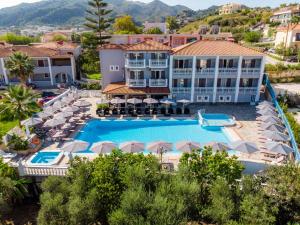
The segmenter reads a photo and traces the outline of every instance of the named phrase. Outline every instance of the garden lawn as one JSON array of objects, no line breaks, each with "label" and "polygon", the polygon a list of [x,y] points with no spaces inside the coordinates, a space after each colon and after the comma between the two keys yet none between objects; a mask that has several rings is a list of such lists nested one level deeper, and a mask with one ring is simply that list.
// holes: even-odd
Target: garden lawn
[{"label": "garden lawn", "polygon": [[93,74],[88,74],[87,77],[88,79],[99,80],[103,77],[102,76],[100,73],[97,73]]},{"label": "garden lawn", "polygon": [[16,126],[18,125],[18,121],[16,120],[12,121],[0,121],[0,137],[4,136],[5,134]]}]

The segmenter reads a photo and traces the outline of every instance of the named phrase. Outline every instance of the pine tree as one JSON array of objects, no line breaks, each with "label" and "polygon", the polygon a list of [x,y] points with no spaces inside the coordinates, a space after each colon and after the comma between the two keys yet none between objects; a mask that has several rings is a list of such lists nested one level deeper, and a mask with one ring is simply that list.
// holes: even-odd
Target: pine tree
[{"label": "pine tree", "polygon": [[96,35],[98,44],[101,45],[105,44],[107,39],[111,37],[103,33],[107,30],[106,29],[110,27],[112,20],[107,16],[113,11],[111,10],[107,10],[107,3],[103,2],[103,0],[89,0],[88,3],[89,7],[86,11],[86,14],[87,13],[85,26],[91,29]]}]

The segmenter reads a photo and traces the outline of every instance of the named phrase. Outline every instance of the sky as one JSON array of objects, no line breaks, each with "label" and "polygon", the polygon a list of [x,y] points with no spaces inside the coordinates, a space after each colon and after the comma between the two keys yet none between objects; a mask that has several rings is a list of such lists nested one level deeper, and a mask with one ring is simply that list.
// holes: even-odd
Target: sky
[{"label": "sky", "polygon": [[[250,7],[261,6],[269,6],[274,7],[278,6],[283,3],[292,3],[299,2],[299,0],[161,0],[164,2],[170,5],[174,5],[179,4],[185,5],[195,10],[200,9],[205,9],[213,5],[222,5],[229,2],[234,2],[244,4]],[[2,8],[12,6],[19,4],[23,2],[27,2],[28,3],[40,1],[41,0],[0,0],[0,8]],[[149,2],[152,0],[138,0],[140,1],[145,2]]]}]

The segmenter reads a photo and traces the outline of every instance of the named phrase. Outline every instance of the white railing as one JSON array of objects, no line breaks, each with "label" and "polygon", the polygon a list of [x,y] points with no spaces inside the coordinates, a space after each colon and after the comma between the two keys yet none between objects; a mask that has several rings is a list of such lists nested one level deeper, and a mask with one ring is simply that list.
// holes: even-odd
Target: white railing
[{"label": "white railing", "polygon": [[194,93],[201,94],[212,94],[214,89],[213,87],[195,87],[194,91],[196,92]]},{"label": "white railing", "polygon": [[149,86],[152,87],[167,87],[168,85],[168,79],[150,79],[149,82]]},{"label": "white railing", "polygon": [[235,87],[218,87],[217,89],[217,93],[226,94],[226,93],[231,94],[236,92],[236,91]]},{"label": "white railing", "polygon": [[65,176],[68,170],[68,167],[66,166],[43,166],[28,166],[21,163],[18,167],[18,171],[21,177],[22,176]]},{"label": "white railing", "polygon": [[126,63],[125,66],[131,68],[145,68],[146,66],[146,60],[144,59],[140,59],[136,60],[126,59]]},{"label": "white railing", "polygon": [[176,68],[173,70],[173,74],[176,75],[192,75],[192,68]]},{"label": "white railing", "polygon": [[239,94],[256,94],[258,89],[257,87],[240,87],[239,92]]},{"label": "white railing", "polygon": [[173,93],[181,94],[186,93],[190,93],[191,91],[191,87],[173,87],[172,90]]},{"label": "white railing", "polygon": [[259,76],[260,74],[260,69],[258,68],[242,68],[242,75],[253,75],[251,76],[255,75]]},{"label": "white railing", "polygon": [[236,68],[219,68],[219,75],[229,75],[237,73],[238,69]]},{"label": "white railing", "polygon": [[130,87],[146,87],[146,79],[128,79],[127,81],[127,85]]},{"label": "white railing", "polygon": [[201,69],[197,69],[196,71],[196,75],[214,75],[215,73],[215,69],[213,68],[205,68]]},{"label": "white railing", "polygon": [[149,67],[156,68],[167,68],[168,66],[168,60],[166,59],[150,59],[149,62]]},{"label": "white railing", "polygon": [[50,106],[51,105],[55,102],[62,99],[64,97],[68,95],[69,92],[70,94],[71,90],[72,89],[69,89],[67,90],[58,96],[49,101],[44,104],[44,107]]}]

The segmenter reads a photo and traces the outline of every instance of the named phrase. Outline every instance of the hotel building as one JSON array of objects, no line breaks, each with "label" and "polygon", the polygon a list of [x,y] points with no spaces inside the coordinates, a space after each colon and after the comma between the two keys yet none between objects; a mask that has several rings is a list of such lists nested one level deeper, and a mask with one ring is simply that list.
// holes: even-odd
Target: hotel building
[{"label": "hotel building", "polygon": [[34,65],[35,65],[34,72],[29,78],[28,82],[34,84],[39,88],[45,88],[54,87],[60,84],[72,84],[76,79],[76,66],[75,59],[79,56],[80,52],[80,47],[76,45],[71,43],[61,42],[50,42],[52,43],[47,43],[22,46],[4,45],[0,45],[0,85],[5,85],[14,84],[19,82],[18,78],[10,76],[9,72],[7,68],[5,68],[5,61],[15,52],[21,52],[29,56],[32,60]]},{"label": "hotel building", "polygon": [[198,41],[175,48],[171,49],[170,47],[154,41],[146,41],[141,43],[130,45],[119,45],[109,44],[100,49],[101,66],[103,93],[111,97],[119,96],[127,98],[134,96],[136,97],[171,98],[175,100],[183,99],[187,99],[193,102],[200,102],[215,103],[219,102],[238,103],[255,102],[259,100],[265,62],[263,54],[231,42],[225,41]]}]

